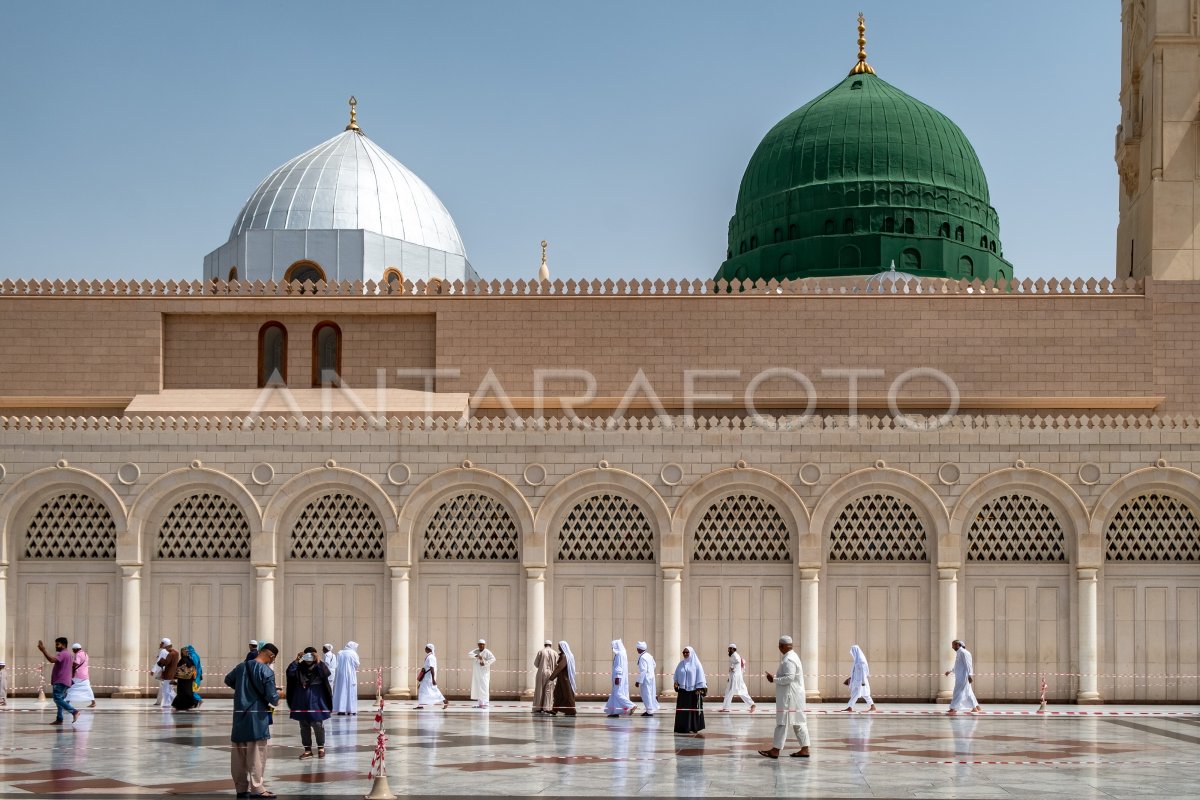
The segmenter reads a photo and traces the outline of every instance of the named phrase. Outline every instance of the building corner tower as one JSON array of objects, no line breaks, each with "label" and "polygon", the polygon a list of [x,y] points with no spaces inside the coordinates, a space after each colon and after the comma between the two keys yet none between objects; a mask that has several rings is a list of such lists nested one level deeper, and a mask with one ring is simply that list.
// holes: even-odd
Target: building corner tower
[{"label": "building corner tower", "polygon": [[1200,254],[1195,230],[1200,217],[1197,194],[1200,189],[1200,136],[1196,128],[1200,91],[1200,60],[1196,59],[1200,30],[1197,17],[1200,0],[1122,0],[1121,120],[1117,129],[1115,155],[1120,178],[1119,199],[1120,218],[1117,236],[1116,278],[1200,279]]}]

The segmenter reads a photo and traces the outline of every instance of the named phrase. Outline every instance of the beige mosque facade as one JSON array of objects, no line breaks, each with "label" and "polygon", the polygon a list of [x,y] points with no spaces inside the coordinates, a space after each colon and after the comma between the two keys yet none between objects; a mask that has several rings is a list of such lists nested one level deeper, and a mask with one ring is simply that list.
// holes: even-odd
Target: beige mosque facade
[{"label": "beige mosque facade", "polygon": [[[974,654],[981,700],[1036,703],[1044,680],[1050,702],[1200,702],[1200,283],[1190,271],[1193,220],[1172,203],[1170,182],[1196,188],[1197,177],[1154,167],[1158,147],[1197,147],[1172,134],[1172,105],[1132,114],[1135,98],[1172,97],[1197,76],[1171,53],[1200,51],[1194,1],[1125,2],[1125,110],[1116,148],[1123,189],[1116,276],[1108,281],[976,281],[897,276],[727,282],[478,281],[446,211],[423,183],[423,200],[402,196],[396,185],[358,185],[355,222],[417,265],[359,274],[352,265],[376,263],[311,221],[244,209],[227,245],[212,252],[197,283],[0,282],[0,328],[9,344],[0,401],[0,647],[20,689],[37,690],[35,641],[65,635],[90,650],[94,683],[118,695],[145,694],[159,636],[192,644],[214,666],[238,662],[250,636],[290,647],[359,641],[368,696],[378,669],[389,696],[410,697],[425,641],[437,643],[450,695],[469,688],[468,651],[481,635],[497,655],[493,691],[516,697],[532,690],[531,659],[545,638],[572,642],[586,695],[606,692],[611,639],[645,640],[666,669],[691,644],[718,674],[727,642],[736,641],[756,676],[771,660],[780,633],[797,637],[810,699],[842,699],[850,645],[865,648],[879,700],[946,700],[951,639],[964,638]],[[333,221],[345,203],[305,170],[302,182],[264,182],[251,198],[266,209],[329,202]],[[325,143],[344,174],[383,158],[356,127]],[[437,230],[405,229],[422,202],[441,210]],[[255,246],[264,280],[227,274]],[[1133,274],[1119,256],[1124,236],[1135,238]],[[337,274],[307,245],[337,253]],[[753,694],[772,694],[761,678],[750,679]]]}]

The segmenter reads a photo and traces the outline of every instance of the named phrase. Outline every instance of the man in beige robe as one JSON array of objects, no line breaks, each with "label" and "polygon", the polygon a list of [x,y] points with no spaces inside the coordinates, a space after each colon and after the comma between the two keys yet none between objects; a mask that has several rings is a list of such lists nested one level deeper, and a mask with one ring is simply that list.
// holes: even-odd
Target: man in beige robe
[{"label": "man in beige robe", "polygon": [[546,639],[542,649],[538,651],[533,662],[536,670],[536,679],[532,714],[548,714],[554,712],[553,701],[553,692],[555,681],[551,676],[557,663],[557,658],[551,641]]}]

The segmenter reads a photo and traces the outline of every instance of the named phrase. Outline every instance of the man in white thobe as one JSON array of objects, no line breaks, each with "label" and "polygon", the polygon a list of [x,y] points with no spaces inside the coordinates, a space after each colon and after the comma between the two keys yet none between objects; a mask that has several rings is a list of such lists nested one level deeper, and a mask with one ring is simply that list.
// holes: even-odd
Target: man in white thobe
[{"label": "man in white thobe", "polygon": [[729,672],[728,683],[721,712],[730,712],[733,700],[736,695],[746,704],[750,706],[749,713],[755,713],[756,705],[749,693],[744,678],[745,662],[738,650],[736,644],[732,643],[728,646],[729,664]]},{"label": "man in white thobe", "polygon": [[951,645],[956,654],[955,661],[953,668],[945,673],[946,676],[954,675],[955,681],[953,694],[948,714],[952,715],[957,714],[959,710],[978,712],[982,710],[973,691],[973,657],[961,640],[954,640]]},{"label": "man in white thobe", "polygon": [[648,651],[647,642],[638,641],[636,645],[638,655],[638,677],[635,686],[640,688],[642,701],[645,709],[641,716],[653,716],[660,706],[657,699],[656,678],[656,662],[654,658]]},{"label": "man in white thobe", "polygon": [[329,682],[331,689],[334,685],[337,667],[337,656],[331,643],[327,643],[323,645],[323,661],[330,670]]},{"label": "man in white thobe", "polygon": [[554,651],[552,640],[546,639],[543,646],[536,655],[533,663],[536,670],[536,676],[532,714],[550,714],[554,711],[553,694],[555,682],[551,677],[557,664],[557,656]]},{"label": "man in white thobe", "polygon": [[160,641],[160,649],[157,654],[152,663],[151,673],[155,681],[159,683],[159,690],[155,700],[155,705],[162,706],[169,705],[169,699],[167,704],[162,703],[163,693],[161,677],[162,673],[162,667],[158,664],[168,656],[167,646],[171,640],[164,637]]},{"label": "man in white thobe", "polygon": [[486,646],[486,641],[482,638],[477,641],[477,647],[468,654],[473,663],[473,671],[470,698],[476,701],[476,708],[484,709],[488,708],[490,695],[490,672],[492,665],[496,660],[495,656]]},{"label": "man in white thobe", "polygon": [[358,692],[357,683],[357,670],[362,662],[358,653],[359,643],[350,640],[337,656],[337,665],[336,678],[333,689],[334,712],[338,715],[357,715]]},{"label": "man in white thobe", "polygon": [[805,758],[810,757],[809,736],[805,713],[805,694],[803,670],[800,658],[793,650],[793,639],[789,636],[782,636],[779,640],[779,647],[782,657],[776,673],[764,672],[765,678],[776,686],[776,722],[772,748],[758,751],[760,755],[774,759],[778,758],[787,738],[787,729],[790,724],[801,748],[790,756]]}]

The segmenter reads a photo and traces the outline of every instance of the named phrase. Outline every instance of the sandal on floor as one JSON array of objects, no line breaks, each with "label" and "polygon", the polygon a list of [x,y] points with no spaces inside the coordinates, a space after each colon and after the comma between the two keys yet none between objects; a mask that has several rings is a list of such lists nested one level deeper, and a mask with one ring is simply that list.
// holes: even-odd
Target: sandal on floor
[{"label": "sandal on floor", "polygon": [[312,751],[305,751],[299,756],[299,760],[310,759],[314,757]]},{"label": "sandal on floor", "polygon": [[789,755],[791,757],[804,758],[809,758],[811,754],[809,753],[804,753],[800,751],[797,751]]},{"label": "sandal on floor", "polygon": [[322,759],[326,757],[325,748],[323,747],[319,748],[318,747],[317,758]]},{"label": "sandal on floor", "polygon": [[778,754],[772,754],[770,750],[757,750],[758,754],[765,757],[772,759],[778,759]]}]

